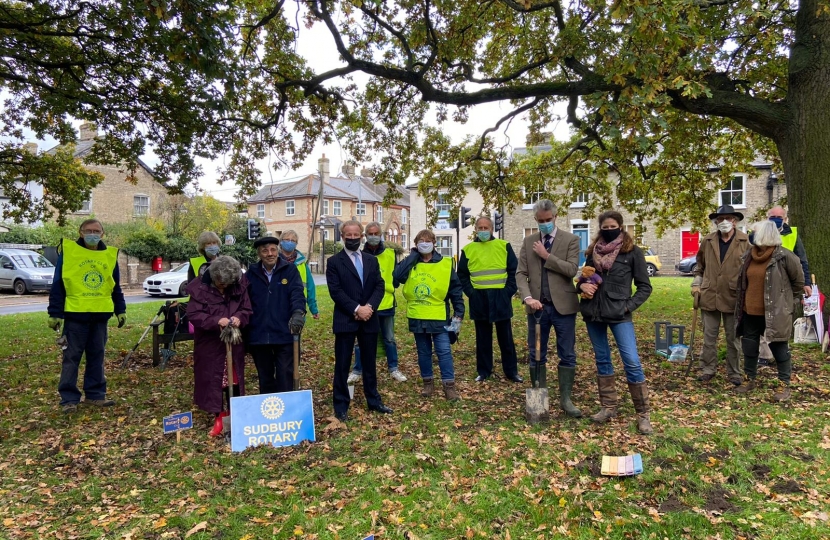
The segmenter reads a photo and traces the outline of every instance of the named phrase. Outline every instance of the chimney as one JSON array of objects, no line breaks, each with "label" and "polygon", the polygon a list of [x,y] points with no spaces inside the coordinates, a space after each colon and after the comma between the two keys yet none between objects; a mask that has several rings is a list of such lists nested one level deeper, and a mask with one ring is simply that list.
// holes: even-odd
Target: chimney
[{"label": "chimney", "polygon": [[37,155],[38,151],[38,144],[33,142],[30,142],[23,145],[23,150],[33,155]]},{"label": "chimney", "polygon": [[79,141],[94,140],[98,135],[97,125],[92,122],[86,122],[80,125],[80,132]]},{"label": "chimney", "polygon": [[325,154],[323,154],[321,159],[318,160],[318,170],[323,184],[330,184],[330,176],[329,159],[325,157]]},{"label": "chimney", "polygon": [[356,168],[355,164],[350,162],[346,162],[348,163],[344,164],[342,169],[344,174],[345,174],[350,178],[354,177],[355,176]]},{"label": "chimney", "polygon": [[372,178],[374,177],[373,170],[370,168],[365,167],[361,169],[361,176],[365,177],[366,178]]}]

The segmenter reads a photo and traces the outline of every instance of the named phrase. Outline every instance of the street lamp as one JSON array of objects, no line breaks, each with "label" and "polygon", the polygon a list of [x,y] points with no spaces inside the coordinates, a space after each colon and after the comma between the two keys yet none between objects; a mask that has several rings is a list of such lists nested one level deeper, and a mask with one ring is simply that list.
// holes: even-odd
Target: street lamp
[{"label": "street lamp", "polygon": [[325,215],[321,215],[320,222],[321,251],[320,268],[320,273],[324,273],[325,271]]}]

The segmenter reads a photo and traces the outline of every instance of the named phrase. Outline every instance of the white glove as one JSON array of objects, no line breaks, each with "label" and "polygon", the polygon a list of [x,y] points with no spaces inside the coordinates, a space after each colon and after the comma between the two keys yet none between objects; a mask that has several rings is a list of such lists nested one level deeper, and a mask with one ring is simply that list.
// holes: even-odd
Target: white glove
[{"label": "white glove", "polygon": [[455,333],[459,333],[462,319],[455,316],[452,320],[450,325],[444,327],[448,332]]}]

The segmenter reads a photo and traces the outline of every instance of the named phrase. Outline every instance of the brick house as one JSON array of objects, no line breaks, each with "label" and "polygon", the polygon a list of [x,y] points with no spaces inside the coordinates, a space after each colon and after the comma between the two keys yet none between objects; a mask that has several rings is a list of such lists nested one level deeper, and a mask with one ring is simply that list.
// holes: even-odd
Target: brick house
[{"label": "brick house", "polygon": [[[285,230],[297,231],[299,249],[305,253],[313,236],[315,247],[320,241],[320,230],[321,224],[326,241],[333,241],[340,236],[335,230],[343,221],[355,219],[365,224],[376,220],[383,225],[384,237],[386,241],[406,244],[409,239],[409,193],[405,191],[388,207],[383,202],[389,186],[373,183],[370,169],[364,169],[356,175],[354,166],[346,166],[340,174],[331,177],[329,173],[329,160],[324,156],[318,162],[319,174],[310,174],[298,180],[263,186],[257,194],[247,200],[248,217],[263,221],[268,234],[278,236]],[[322,180],[322,220],[316,215]]]},{"label": "brick house", "polygon": [[[128,179],[128,172],[116,166],[108,165],[84,164],[87,169],[101,173],[105,179],[91,191],[90,198],[80,210],[68,215],[72,217],[87,217],[92,215],[106,224],[128,222],[136,218],[152,217],[161,218],[167,195],[167,189],[155,179],[152,168],[139,159],[135,177],[135,183]],[[80,134],[74,150],[74,158],[83,159],[94,145],[98,133],[95,123],[85,123],[80,126]],[[46,151],[53,154],[58,147]]]},{"label": "brick house", "polygon": [[[448,257],[459,256],[460,250],[473,240],[474,223],[459,231],[453,227],[452,221],[460,218],[458,207],[452,204],[443,191],[439,190],[436,203],[438,214],[438,219],[433,227],[427,227],[427,218],[428,204],[425,198],[418,192],[418,183],[407,185],[407,189],[411,191],[411,223],[413,236],[423,229],[431,229],[436,236],[436,250],[443,256]],[[484,200],[481,194],[468,186],[465,197],[458,206],[464,206],[472,209],[469,214],[473,220],[481,215],[484,207]]]}]

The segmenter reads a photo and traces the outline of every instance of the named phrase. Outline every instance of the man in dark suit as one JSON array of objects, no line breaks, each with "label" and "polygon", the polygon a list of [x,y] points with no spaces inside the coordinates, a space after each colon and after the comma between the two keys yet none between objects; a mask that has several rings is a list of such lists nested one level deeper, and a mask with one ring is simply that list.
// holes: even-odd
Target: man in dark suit
[{"label": "man in dark suit", "polygon": [[326,272],[329,293],[335,305],[333,317],[333,332],[335,336],[335,365],[333,385],[333,405],[336,418],[344,422],[348,420],[347,412],[350,402],[347,380],[351,364],[355,338],[360,348],[363,371],[363,388],[369,410],[389,414],[393,411],[384,405],[377,390],[376,363],[377,344],[380,327],[377,312],[384,295],[385,290],[379,264],[376,258],[359,250],[364,227],[359,222],[351,220],[341,224],[340,229],[345,248],[329,260]]}]

